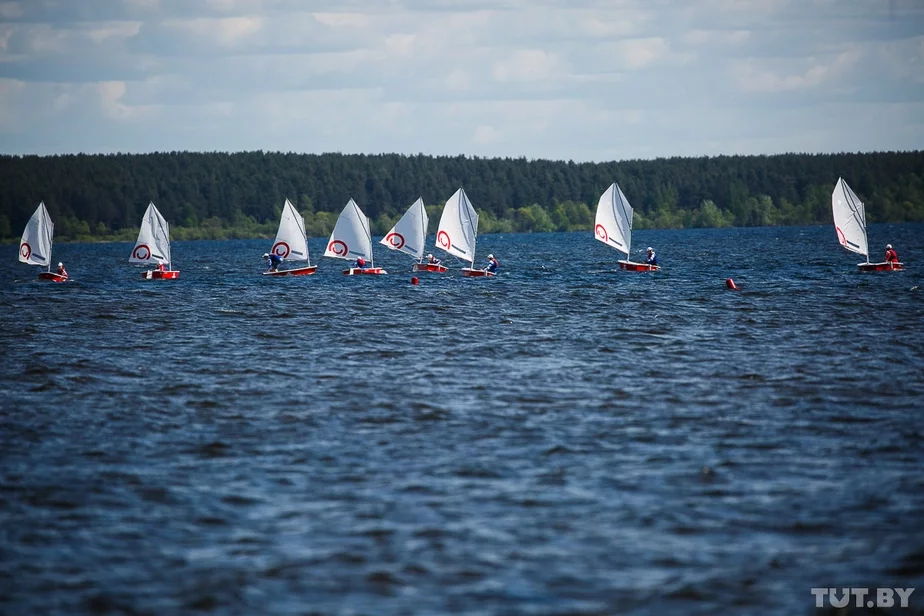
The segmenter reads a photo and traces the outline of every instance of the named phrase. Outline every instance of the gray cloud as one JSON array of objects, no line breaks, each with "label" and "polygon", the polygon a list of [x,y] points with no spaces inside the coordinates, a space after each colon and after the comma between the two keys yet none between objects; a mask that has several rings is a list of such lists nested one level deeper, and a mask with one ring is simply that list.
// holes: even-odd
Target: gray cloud
[{"label": "gray cloud", "polygon": [[920,120],[924,88],[924,6],[913,0],[849,4],[812,0],[696,0],[680,5],[668,0],[390,0],[314,0],[309,4],[294,0],[86,0],[70,3],[30,0],[0,7],[0,134],[5,152],[27,152],[274,149],[300,151],[388,151],[541,157],[579,160],[751,152],[918,148],[924,136]]}]

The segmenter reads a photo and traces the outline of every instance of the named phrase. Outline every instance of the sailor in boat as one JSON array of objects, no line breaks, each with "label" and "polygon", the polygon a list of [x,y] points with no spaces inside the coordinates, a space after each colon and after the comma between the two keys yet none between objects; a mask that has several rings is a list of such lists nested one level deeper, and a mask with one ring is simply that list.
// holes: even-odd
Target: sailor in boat
[{"label": "sailor in boat", "polygon": [[435,258],[433,254],[429,254],[426,256],[427,262],[427,264],[437,266],[441,264],[441,260],[437,258]]},{"label": "sailor in boat", "polygon": [[164,262],[160,261],[158,261],[157,268],[157,270],[162,272],[166,271],[166,266]]},{"label": "sailor in boat", "polygon": [[493,254],[489,254],[487,258],[488,260],[488,264],[484,271],[491,273],[496,273],[499,266],[499,262],[495,258]]},{"label": "sailor in boat", "polygon": [[66,271],[62,262],[59,262],[57,266],[57,270],[56,272],[58,276],[66,277],[67,279],[68,275]]},{"label": "sailor in boat", "polygon": [[900,261],[896,251],[893,248],[891,244],[886,244],[885,262],[898,262]]},{"label": "sailor in boat", "polygon": [[360,269],[365,269],[367,265],[365,259],[362,257],[358,257],[353,265],[353,268]]},{"label": "sailor in boat", "polygon": [[655,266],[659,265],[658,259],[652,247],[647,247],[647,255],[645,263],[649,265]]},{"label": "sailor in boat", "polygon": [[264,253],[263,258],[269,260],[269,265],[267,271],[276,272],[283,259],[278,255],[274,253]]}]

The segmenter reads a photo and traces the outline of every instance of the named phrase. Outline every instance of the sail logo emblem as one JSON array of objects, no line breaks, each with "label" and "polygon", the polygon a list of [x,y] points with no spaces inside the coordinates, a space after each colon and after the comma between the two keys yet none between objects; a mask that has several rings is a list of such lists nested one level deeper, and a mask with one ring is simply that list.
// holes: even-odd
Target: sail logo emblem
[{"label": "sail logo emblem", "polygon": [[141,260],[148,260],[151,256],[151,252],[149,247],[145,244],[138,244],[133,251],[132,256],[134,259]]},{"label": "sail logo emblem", "polygon": [[450,238],[447,232],[440,230],[437,236],[437,242],[443,249],[448,251],[451,247],[451,243]]},{"label": "sail logo emblem", "polygon": [[29,259],[32,253],[31,246],[27,242],[23,242],[20,247],[20,252],[21,256],[25,259]]},{"label": "sail logo emblem", "polygon": [[608,234],[605,228],[602,224],[597,224],[595,227],[595,234],[597,238],[605,242],[608,242]]},{"label": "sail logo emblem", "polygon": [[843,246],[847,245],[846,237],[842,231],[839,227],[835,227],[839,243]]},{"label": "sail logo emblem", "polygon": [[271,251],[274,254],[280,257],[285,258],[289,256],[290,252],[290,248],[288,244],[283,241],[275,243]]},{"label": "sail logo emblem", "polygon": [[396,232],[392,232],[385,236],[384,241],[391,247],[395,249],[399,249],[405,246],[405,238],[400,234]]},{"label": "sail logo emblem", "polygon": [[334,240],[329,243],[327,250],[332,253],[336,256],[343,257],[347,255],[349,251],[346,243],[340,240]]}]

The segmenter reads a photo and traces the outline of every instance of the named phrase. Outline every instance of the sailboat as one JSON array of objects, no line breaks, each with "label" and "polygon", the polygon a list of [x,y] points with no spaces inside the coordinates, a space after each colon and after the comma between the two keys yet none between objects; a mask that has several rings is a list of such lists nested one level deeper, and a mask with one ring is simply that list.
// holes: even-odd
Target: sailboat
[{"label": "sailboat", "polygon": [[270,253],[291,261],[308,261],[308,266],[289,269],[263,272],[265,276],[284,276],[288,275],[297,276],[315,274],[318,265],[311,266],[307,244],[307,238],[303,218],[287,198],[283,208],[277,233]]},{"label": "sailboat", "polygon": [[435,264],[422,263],[424,253],[426,233],[429,220],[422,198],[418,198],[379,243],[384,245],[390,249],[398,251],[415,258],[417,262],[412,265],[412,271],[422,271],[445,272],[447,267]]},{"label": "sailboat", "polygon": [[39,280],[47,280],[55,282],[63,282],[68,279],[67,275],[61,275],[50,271],[54,226],[44,202],[40,203],[24,229],[19,249],[19,261],[32,265],[45,266],[47,270],[38,274]]},{"label": "sailboat", "polygon": [[631,271],[654,271],[661,270],[660,266],[633,262],[628,259],[630,253],[632,224],[634,210],[615,181],[601,196],[598,202],[596,211],[594,235],[596,239],[626,254],[627,259],[618,261],[620,269]]},{"label": "sailboat", "polygon": [[463,189],[459,188],[447,201],[442,212],[437,233],[436,242],[437,247],[452,255],[471,263],[472,267],[462,269],[462,275],[466,277],[485,277],[496,275],[484,269],[475,269],[474,265],[478,220],[478,215]]},{"label": "sailboat", "polygon": [[156,264],[155,269],[142,272],[142,278],[146,280],[177,279],[180,271],[171,269],[172,264],[170,252],[169,225],[151,201],[143,217],[138,237],[129,259],[129,263]]},{"label": "sailboat", "polygon": [[358,258],[362,258],[369,261],[370,267],[363,268],[353,267],[343,271],[343,275],[377,275],[388,274],[383,268],[374,266],[370,225],[369,221],[354,200],[350,199],[340,214],[330,237],[327,248],[323,256],[351,260]]},{"label": "sailboat", "polygon": [[865,256],[867,262],[858,264],[859,271],[890,271],[903,269],[903,264],[899,262],[889,262],[869,263],[869,257],[865,211],[865,206],[844,180],[839,178],[832,193],[832,207],[834,224],[839,244],[849,251]]}]

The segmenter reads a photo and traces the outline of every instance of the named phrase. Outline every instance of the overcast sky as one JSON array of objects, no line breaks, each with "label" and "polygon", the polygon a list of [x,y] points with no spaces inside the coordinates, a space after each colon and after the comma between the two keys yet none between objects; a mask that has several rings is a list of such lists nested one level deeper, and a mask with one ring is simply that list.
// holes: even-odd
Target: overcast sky
[{"label": "overcast sky", "polygon": [[17,154],[34,153],[269,150],[304,152],[463,154],[592,161],[700,155],[924,149],[924,0],[0,0],[0,152]]}]

